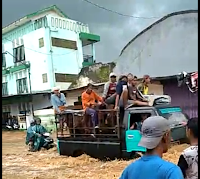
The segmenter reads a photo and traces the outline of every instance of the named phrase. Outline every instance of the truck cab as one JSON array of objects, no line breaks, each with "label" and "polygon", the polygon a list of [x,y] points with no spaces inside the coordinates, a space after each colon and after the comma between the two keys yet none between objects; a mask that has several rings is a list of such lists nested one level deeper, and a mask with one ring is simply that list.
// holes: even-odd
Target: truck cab
[{"label": "truck cab", "polygon": [[123,152],[131,153],[132,152],[145,152],[146,150],[145,148],[138,146],[138,144],[141,138],[140,130],[136,129],[131,129],[131,124],[141,122],[142,118],[142,114],[148,117],[153,116],[161,116],[169,120],[170,125],[171,129],[171,142],[185,140],[186,138],[186,129],[187,120],[188,120],[184,114],[182,112],[181,108],[177,106],[165,105],[155,105],[157,106],[149,107],[136,107],[130,108],[125,111],[124,116],[123,122],[124,130],[122,130],[121,137],[125,139],[122,143],[122,148]]}]

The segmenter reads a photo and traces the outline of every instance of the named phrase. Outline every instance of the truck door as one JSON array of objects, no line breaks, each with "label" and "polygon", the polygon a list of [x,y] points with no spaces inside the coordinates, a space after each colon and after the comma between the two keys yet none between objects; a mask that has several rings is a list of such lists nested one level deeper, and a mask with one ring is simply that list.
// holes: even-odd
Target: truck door
[{"label": "truck door", "polygon": [[[135,129],[131,129],[131,125],[135,122],[135,124],[137,120],[137,122],[141,122],[140,121],[138,118],[138,116],[147,115],[148,113],[148,117],[155,115],[155,112],[152,110],[133,110],[135,111],[131,111],[128,116],[128,123],[125,136],[126,147],[126,151],[129,152],[146,152],[146,148],[138,146],[138,144],[141,138],[141,135],[140,130],[133,128]],[[134,121],[132,120],[136,120]]]}]

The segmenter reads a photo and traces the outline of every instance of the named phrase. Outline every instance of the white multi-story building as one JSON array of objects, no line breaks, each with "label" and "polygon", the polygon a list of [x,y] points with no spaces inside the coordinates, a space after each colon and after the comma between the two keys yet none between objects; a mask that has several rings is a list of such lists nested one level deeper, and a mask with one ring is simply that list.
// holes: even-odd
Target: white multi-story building
[{"label": "white multi-story building", "polygon": [[[15,115],[22,111],[29,109],[29,102],[33,102],[34,109],[38,109],[49,105],[49,96],[45,97],[44,92],[49,90],[55,86],[59,86],[63,89],[67,89],[70,85],[72,81],[80,71],[83,66],[89,65],[95,61],[95,54],[94,43],[100,41],[100,36],[90,33],[88,25],[69,19],[62,11],[55,6],[50,7],[28,15],[2,29],[2,49],[3,53],[2,64],[2,89],[3,111],[7,113],[9,112],[13,115]],[[84,54],[84,47],[89,45],[91,46],[91,54],[86,56]],[[34,94],[31,101],[30,96],[30,92],[33,94],[40,93],[44,93],[39,96]]]}]

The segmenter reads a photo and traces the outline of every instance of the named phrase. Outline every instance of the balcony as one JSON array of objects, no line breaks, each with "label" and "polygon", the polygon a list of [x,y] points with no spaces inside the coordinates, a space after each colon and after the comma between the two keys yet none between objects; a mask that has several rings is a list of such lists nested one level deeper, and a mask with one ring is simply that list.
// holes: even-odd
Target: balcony
[{"label": "balcony", "polygon": [[82,66],[83,68],[91,65],[95,64],[95,62],[92,55],[83,55],[83,61]]},{"label": "balcony", "polygon": [[17,71],[20,71],[21,70],[30,68],[30,63],[27,61],[26,61],[22,63],[15,63],[14,66],[6,68],[7,69],[2,69],[2,75],[13,73]]}]

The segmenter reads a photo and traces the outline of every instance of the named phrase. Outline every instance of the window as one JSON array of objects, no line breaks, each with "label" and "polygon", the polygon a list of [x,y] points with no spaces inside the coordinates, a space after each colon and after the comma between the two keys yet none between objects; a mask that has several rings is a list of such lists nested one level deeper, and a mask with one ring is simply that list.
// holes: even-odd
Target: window
[{"label": "window", "polygon": [[6,67],[6,62],[5,53],[2,53],[2,67]]},{"label": "window", "polygon": [[47,83],[48,81],[47,77],[47,73],[43,74],[42,75],[43,83]]},{"label": "window", "polygon": [[145,120],[147,118],[151,116],[152,114],[148,112],[142,112],[140,113],[132,113],[130,119],[129,123],[129,127],[131,130],[135,129],[140,130],[141,126],[141,122]]},{"label": "window", "polygon": [[2,67],[6,67],[6,60],[5,56],[4,45],[2,43]]},{"label": "window", "polygon": [[66,40],[64,39],[54,38],[53,37],[51,38],[52,42],[52,46],[58,47],[62,48],[73,49],[77,50],[77,46],[76,41]]},{"label": "window", "polygon": [[2,83],[2,96],[8,95],[8,88],[7,87],[8,83],[6,82],[4,83]]},{"label": "window", "polygon": [[30,106],[28,102],[26,103],[19,103],[18,106],[19,113],[21,114],[21,112],[27,111],[25,112],[30,112]]},{"label": "window", "polygon": [[86,62],[93,63],[93,56],[91,55],[83,55],[83,61]]},{"label": "window", "polygon": [[71,74],[67,74],[55,73],[55,76],[56,82],[69,82],[67,83],[72,82],[77,78],[77,75]]},{"label": "window", "polygon": [[17,93],[19,94],[24,93],[28,93],[27,78],[24,78],[16,80],[17,88]]},{"label": "window", "polygon": [[170,125],[174,127],[175,126],[181,123],[187,123],[187,119],[188,120],[184,114],[183,114],[181,109],[179,108],[181,107],[171,107],[167,108],[162,108],[158,109],[158,113],[165,118],[169,120]]},{"label": "window", "polygon": [[39,41],[39,48],[44,47],[44,38],[40,38]]},{"label": "window", "polygon": [[25,61],[25,54],[24,45],[22,45],[13,49],[14,63],[21,62],[21,61]]},{"label": "window", "polygon": [[9,105],[3,105],[2,108],[2,112],[5,113],[10,113],[11,111],[11,109]]}]

